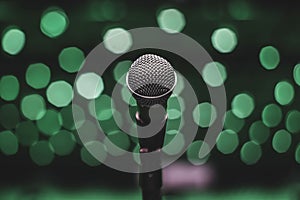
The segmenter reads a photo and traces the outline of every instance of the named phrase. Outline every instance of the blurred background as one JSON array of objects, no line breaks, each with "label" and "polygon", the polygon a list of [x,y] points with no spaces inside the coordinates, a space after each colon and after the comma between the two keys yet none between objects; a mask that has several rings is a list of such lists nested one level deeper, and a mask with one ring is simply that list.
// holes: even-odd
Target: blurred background
[{"label": "blurred background", "polygon": [[[188,100],[180,97],[185,87],[182,76],[187,78],[197,93],[199,103],[193,113],[194,122],[199,126],[196,138],[179,160],[164,169],[164,199],[300,199],[299,171],[300,157],[300,113],[299,98],[300,76],[299,51],[300,42],[299,11],[299,3],[279,3],[275,1],[251,1],[247,0],[213,1],[180,0],[158,1],[141,1],[89,0],[82,3],[74,1],[0,1],[0,22],[1,38],[0,61],[1,69],[0,98],[0,199],[44,200],[49,199],[141,199],[141,194],[137,182],[137,175],[118,171],[101,164],[90,155],[83,145],[99,146],[95,136],[91,136],[89,141],[80,141],[76,129],[82,127],[90,130],[95,128],[86,118],[85,114],[79,106],[74,108],[83,116],[80,123],[74,122],[72,115],[73,88],[84,98],[94,100],[95,107],[90,114],[98,120],[108,139],[122,149],[134,152],[138,151],[137,139],[119,130],[112,116],[121,114],[115,109],[111,97],[112,88],[117,84],[125,85],[125,81],[122,77],[135,59],[143,53],[156,53],[167,58],[180,74],[174,94],[169,100],[168,107],[169,119],[167,129],[165,145],[174,139],[178,148],[165,150],[172,155],[178,153],[184,145],[184,134],[178,131],[184,124],[181,114]],[[214,62],[207,63],[203,69],[203,78],[195,77],[192,66],[177,55],[152,49],[126,53],[132,44],[132,38],[127,30],[140,27],[159,27],[169,34],[184,33],[201,44],[211,56]],[[76,75],[83,65],[85,58],[93,48],[104,40],[118,34],[115,40],[106,40],[104,44],[108,51],[118,54],[124,54],[113,63],[102,77],[94,73],[83,74],[75,83]],[[201,145],[207,145],[203,141],[207,128],[213,124],[217,117],[224,117],[224,128],[218,137],[216,146],[204,159],[198,156]],[[227,111],[225,116],[219,116],[215,108],[211,103],[206,85],[217,88],[223,83],[225,87],[227,96]],[[120,95],[124,101],[130,105],[133,115],[136,109],[136,103],[125,86]],[[104,158],[109,154],[116,156],[123,152],[106,152],[104,147],[101,154]],[[90,94],[85,91],[97,84],[96,93]],[[222,79],[216,79],[213,73],[214,69],[219,70]]]}]

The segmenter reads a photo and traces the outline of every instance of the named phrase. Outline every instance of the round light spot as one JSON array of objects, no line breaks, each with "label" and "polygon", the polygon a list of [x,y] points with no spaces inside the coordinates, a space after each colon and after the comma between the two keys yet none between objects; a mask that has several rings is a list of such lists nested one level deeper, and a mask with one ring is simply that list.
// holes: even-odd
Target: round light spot
[{"label": "round light spot", "polygon": [[300,85],[300,64],[297,64],[294,68],[293,72],[293,76],[294,80],[299,87]]},{"label": "round light spot", "polygon": [[285,130],[280,130],[275,133],[275,134],[272,141],[272,145],[274,150],[279,153],[285,153],[290,147],[292,142],[292,138],[290,134],[290,133]]},{"label": "round light spot", "polygon": [[0,148],[3,154],[4,153],[6,155],[13,155],[17,153],[18,149],[18,141],[16,137],[12,132],[7,130],[8,131],[4,131],[0,132]]},{"label": "round light spot", "polygon": [[26,81],[28,85],[35,89],[39,89],[44,88],[49,84],[51,76],[51,73],[49,67],[42,63],[40,63],[30,64],[26,71],[26,76],[25,74]]},{"label": "round light spot", "polygon": [[270,127],[275,127],[281,122],[282,118],[282,113],[281,109],[278,105],[274,104],[270,104],[266,106],[265,106],[262,112],[262,115],[261,115],[263,123],[267,126]]},{"label": "round light spot", "polygon": [[240,154],[241,159],[244,163],[248,165],[252,165],[258,162],[262,155],[262,150],[260,146],[261,145],[259,145],[253,141],[248,141],[242,146]]},{"label": "round light spot", "polygon": [[259,59],[261,64],[264,68],[268,70],[272,70],[276,68],[279,64],[280,60],[280,56],[278,51],[275,47],[271,46],[267,46],[262,48],[259,54]]},{"label": "round light spot", "polygon": [[[90,108],[90,112],[92,116],[96,117],[98,120],[102,121],[110,119],[112,116],[112,111],[113,103],[111,97],[105,94],[101,94],[96,100],[95,98],[94,104],[89,104],[92,105],[88,108]],[[91,106],[94,105],[94,107]]]},{"label": "round light spot", "polygon": [[261,144],[265,143],[269,137],[270,133],[270,129],[261,121],[256,121],[250,126],[249,131],[249,135],[251,140],[257,142],[255,143]]},{"label": "round light spot", "polygon": [[104,88],[104,84],[101,77],[95,73],[91,72],[92,73],[88,73],[82,74],[80,75],[76,82],[76,88],[79,94],[83,97],[87,99],[94,99],[98,97],[103,92]]},{"label": "round light spot", "polygon": [[232,110],[230,110],[226,112],[224,123],[224,129],[228,129],[232,130],[237,133],[243,128],[245,124],[245,120],[237,117],[237,116],[233,114]]},{"label": "round light spot", "polygon": [[19,29],[15,28],[11,28],[7,30],[6,30],[2,38],[2,47],[5,52],[11,55],[17,55],[23,48],[25,44],[25,40],[26,40],[24,32]]},{"label": "round light spot", "polygon": [[217,144],[216,142],[217,148],[221,153],[226,154],[230,154],[234,152],[238,146],[239,144],[239,140],[238,136],[234,131],[230,130],[223,130],[219,135],[217,139]]},{"label": "round light spot", "polygon": [[196,106],[196,107],[193,111],[193,116],[194,122],[200,126],[200,127],[205,128],[211,126],[214,122],[216,120],[217,114],[216,108],[211,104],[207,102],[205,102]]},{"label": "round light spot", "polygon": [[[81,150],[81,158],[84,163],[92,167],[98,166],[99,165],[105,160],[107,156],[107,152],[106,147],[100,142],[96,141],[92,141],[85,144],[86,148],[84,146]],[[87,149],[91,150],[93,152],[97,152],[96,156],[95,154],[91,155]]]},{"label": "round light spot", "polygon": [[38,141],[31,146],[29,150],[29,154],[33,162],[40,166],[45,166],[51,164],[55,157],[53,148],[49,142],[47,141]]},{"label": "round light spot", "polygon": [[274,91],[274,96],[276,101],[281,105],[287,105],[291,103],[293,101],[295,93],[293,86],[288,82],[286,81],[281,81],[276,84]]},{"label": "round light spot", "polygon": [[26,122],[21,122],[16,128],[16,136],[18,137],[19,143],[23,145],[24,146],[29,146],[38,141],[39,137],[38,129],[32,121],[24,121]]},{"label": "round light spot", "polygon": [[227,77],[226,69],[221,63],[217,62],[213,62],[206,64],[203,69],[202,74],[203,78],[206,83],[207,84],[212,87],[217,87],[223,85]]},{"label": "round light spot", "polygon": [[31,120],[37,120],[42,118],[46,112],[46,107],[45,102],[43,97],[37,94],[33,94],[24,97],[21,102],[21,108],[23,115],[27,118]]},{"label": "round light spot", "polygon": [[60,67],[65,71],[69,73],[74,73],[79,71],[83,65],[83,64],[85,57],[85,56],[82,50],[76,47],[66,47],[68,48],[64,48],[60,53],[58,59]]},{"label": "round light spot", "polygon": [[250,95],[245,93],[241,93],[241,94],[236,95],[233,99],[231,103],[232,111],[237,117],[242,118],[246,118],[251,115],[255,107],[255,104],[253,99]]},{"label": "round light spot", "polygon": [[43,133],[47,135],[53,135],[57,133],[60,129],[62,124],[62,119],[60,113],[54,110],[47,110],[45,114],[41,119],[37,120],[37,126],[39,130]]},{"label": "round light spot", "polygon": [[112,28],[114,29],[109,29],[105,34],[103,38],[104,40],[104,46],[110,51],[116,54],[120,54],[125,53],[131,48],[133,42],[132,41],[132,37],[130,33],[126,30],[122,28]]},{"label": "round light spot", "polygon": [[0,94],[2,99],[8,101],[12,101],[16,99],[19,93],[19,88],[20,88],[18,79],[15,76],[11,75],[4,75],[6,76],[2,76],[1,80],[0,89],[1,93]]},{"label": "round light spot", "polygon": [[170,134],[170,132],[166,135],[164,143],[163,152],[164,152],[168,155],[176,155],[180,153],[183,149],[185,144],[185,140],[183,135],[182,133],[178,133],[176,130],[177,134]]},{"label": "round light spot", "polygon": [[[62,118],[62,126],[66,129],[70,130],[74,130],[77,128],[81,127],[85,120],[85,114],[82,108],[75,104],[71,104],[73,105],[70,105],[61,109],[60,113]],[[76,125],[73,116],[76,116]]]},{"label": "round light spot", "polygon": [[117,64],[114,68],[113,73],[115,81],[116,81],[121,84],[124,85],[126,84],[126,77],[125,75],[128,71],[132,63],[132,61],[128,60],[124,60],[126,61],[122,61],[118,63]]},{"label": "round light spot", "polygon": [[63,33],[64,33],[68,26],[68,20],[67,16],[63,10],[55,8],[50,8],[44,12],[41,18],[40,24],[40,28],[43,33],[44,34],[49,37],[52,38],[53,38],[57,37]]},{"label": "round light spot", "polygon": [[300,164],[300,142],[297,146],[297,147],[295,151],[295,159],[298,164]]},{"label": "round light spot", "polygon": [[54,151],[57,155],[62,156],[70,155],[74,149],[75,147],[76,141],[74,136],[72,133],[65,130],[61,130],[56,134],[50,137],[49,141],[50,143],[53,147]]},{"label": "round light spot", "polygon": [[14,129],[19,122],[20,120],[20,116],[18,108],[13,104],[4,104],[6,105],[2,105],[0,109],[0,124],[6,129]]},{"label": "round light spot", "polygon": [[233,51],[236,48],[237,44],[237,39],[236,35],[231,29],[227,28],[218,28],[220,29],[215,30],[212,35],[211,37],[211,41],[214,48],[221,53],[229,53]]},{"label": "round light spot", "polygon": [[112,155],[114,156],[118,156],[124,154],[129,149],[130,145],[130,140],[127,134],[123,132],[119,131],[114,131],[109,133],[108,133],[106,138],[104,139],[104,143],[107,148],[107,152]]},{"label": "round light spot", "polygon": [[300,133],[300,112],[297,110],[293,110],[289,112],[288,112],[285,123],[286,127],[287,130],[292,133]]},{"label": "round light spot", "polygon": [[73,90],[71,85],[65,81],[55,81],[57,82],[52,82],[47,89],[46,93],[48,101],[53,105],[57,107],[63,107],[68,105],[72,101],[73,95]]},{"label": "round light spot", "polygon": [[[187,158],[189,162],[190,162],[194,165],[201,165],[206,163],[210,155],[211,154],[207,153],[209,151],[209,147],[208,144],[200,140],[196,141],[195,141],[189,146],[186,155],[187,153]],[[206,151],[205,154],[206,155],[204,158],[199,157],[199,155],[203,155],[203,153],[200,154],[200,149],[204,149],[202,150]]]},{"label": "round light spot", "polygon": [[165,9],[167,10],[162,10],[158,15],[157,20],[159,27],[169,33],[177,33],[182,31],[186,24],[186,21],[184,16],[179,10],[175,9]]}]

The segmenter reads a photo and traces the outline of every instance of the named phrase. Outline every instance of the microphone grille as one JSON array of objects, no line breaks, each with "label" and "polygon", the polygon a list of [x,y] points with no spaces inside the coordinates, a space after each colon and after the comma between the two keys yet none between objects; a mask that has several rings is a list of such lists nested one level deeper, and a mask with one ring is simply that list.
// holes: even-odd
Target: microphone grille
[{"label": "microphone grille", "polygon": [[173,90],[176,83],[176,75],[174,70],[170,63],[165,59],[159,56],[152,54],[145,54],[138,58],[131,66],[127,75],[127,84],[129,88],[134,94],[142,96],[145,98],[150,97],[148,98],[153,98],[163,96]]}]

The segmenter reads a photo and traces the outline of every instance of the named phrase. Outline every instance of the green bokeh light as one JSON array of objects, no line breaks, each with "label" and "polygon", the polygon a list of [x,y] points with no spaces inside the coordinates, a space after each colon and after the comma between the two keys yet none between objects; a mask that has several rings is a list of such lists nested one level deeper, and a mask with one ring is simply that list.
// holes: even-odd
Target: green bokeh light
[{"label": "green bokeh light", "polygon": [[5,52],[11,55],[17,55],[23,48],[25,44],[25,39],[26,41],[25,35],[23,31],[17,28],[8,28],[4,33],[2,39],[2,47]]},{"label": "green bokeh light", "polygon": [[[186,151],[188,161],[192,163],[194,165],[201,165],[206,163],[210,155],[209,153],[207,154],[208,150],[209,152],[209,148],[208,144],[203,141],[199,140],[198,141],[194,141],[188,148],[187,153]],[[206,156],[204,157],[200,157],[200,149],[204,149]],[[203,154],[202,152],[201,154]]]},{"label": "green bokeh light", "polygon": [[13,155],[17,153],[19,147],[18,144],[18,140],[16,136],[10,131],[7,130],[5,131],[0,132],[0,148],[3,154],[8,155]]},{"label": "green bokeh light", "polygon": [[113,110],[112,111],[113,106],[113,102],[111,97],[105,94],[101,94],[97,99],[96,98],[93,104],[92,102],[89,104],[90,114],[95,117],[100,121],[111,119]]},{"label": "green bokeh light", "polygon": [[228,10],[230,14],[234,19],[239,20],[248,20],[252,19],[254,14],[250,2],[249,2],[245,0],[233,0],[235,1],[231,1],[228,5]]},{"label": "green bokeh light", "polygon": [[68,20],[67,16],[63,10],[55,8],[49,8],[51,9],[47,9],[43,14],[41,18],[40,24],[40,28],[42,32],[43,33],[47,36],[51,38],[53,38],[57,37],[63,33],[64,33],[68,26]]},{"label": "green bokeh light", "polygon": [[58,133],[50,137],[49,141],[53,148],[55,153],[60,156],[63,156],[70,155],[74,149],[76,144],[76,141],[74,136],[71,132],[64,130],[60,130]]},{"label": "green bokeh light", "polygon": [[252,124],[251,125],[249,129],[249,136],[252,141],[254,141],[259,144],[262,144],[266,142],[270,135],[270,129],[261,121],[257,121]]},{"label": "green bokeh light", "polygon": [[272,146],[275,151],[279,153],[285,153],[290,147],[292,142],[292,138],[290,134],[290,133],[285,130],[280,130],[275,133],[275,134],[272,141]]},{"label": "green bokeh light", "polygon": [[296,64],[298,65],[295,65],[293,72],[293,76],[294,80],[299,87],[300,85],[300,64]]},{"label": "green bokeh light", "polygon": [[132,44],[133,43],[131,34],[126,30],[122,28],[112,28],[114,29],[109,29],[105,34],[103,38],[104,40],[104,46],[110,51],[116,54],[120,54],[125,53],[131,48]]},{"label": "green bokeh light", "polygon": [[171,130],[176,132],[176,134],[170,134],[170,131],[166,134],[164,143],[163,152],[167,154],[167,155],[171,155],[171,156],[179,154],[183,149],[185,144],[185,140],[183,134],[179,132],[176,130]]},{"label": "green bokeh light", "polygon": [[122,61],[118,63],[117,64],[114,68],[113,72],[114,78],[114,80],[123,85],[127,84],[126,83],[126,77],[125,75],[128,71],[132,63],[133,62],[129,60],[125,60],[123,61]]},{"label": "green bokeh light", "polygon": [[[62,126],[66,129],[71,130],[75,130],[77,126],[78,129],[84,122],[85,120],[85,114],[82,108],[75,104],[71,104],[73,105],[70,105],[61,109],[60,113],[62,118]],[[76,116],[76,124],[75,122],[73,116]]]},{"label": "green bokeh light", "polygon": [[239,93],[241,94],[236,95],[233,99],[231,103],[232,111],[237,117],[241,118],[245,118],[249,116],[250,116],[253,111],[255,107],[255,104],[253,99],[249,94],[243,93]]},{"label": "green bokeh light", "polygon": [[9,129],[14,129],[19,122],[20,120],[20,115],[19,111],[15,105],[13,104],[4,104],[6,105],[2,105],[0,109],[0,123],[4,128]]},{"label": "green bokeh light", "polygon": [[274,96],[276,101],[281,105],[287,105],[291,103],[293,101],[295,93],[293,86],[288,82],[286,81],[281,81],[276,84],[274,91]]},{"label": "green bokeh light", "polygon": [[129,90],[127,86],[123,86],[121,90],[121,96],[124,102],[125,102],[131,106],[136,106],[137,104],[136,100],[135,99],[132,95],[132,94]]},{"label": "green bokeh light", "polygon": [[203,78],[206,83],[207,84],[212,87],[217,87],[223,85],[226,79],[227,79],[227,75],[226,68],[221,63],[217,62],[210,62],[204,66],[202,73]]},{"label": "green bokeh light", "polygon": [[[105,145],[104,145],[100,142],[96,141],[92,141],[85,144],[86,148],[84,146],[81,150],[81,158],[84,163],[92,167],[98,166],[99,165],[106,159],[107,155],[107,151]],[[88,149],[95,153],[96,154],[91,155],[87,149]]]},{"label": "green bokeh light", "polygon": [[0,89],[1,93],[0,94],[2,99],[8,101],[12,101],[16,99],[19,93],[20,86],[19,83],[18,79],[15,76],[11,75],[4,75],[6,76],[2,76],[0,85]]},{"label": "green bokeh light", "polygon": [[236,47],[238,42],[237,41],[237,37],[236,35],[231,29],[227,28],[219,28],[214,31],[211,37],[211,41],[213,46],[218,52],[223,53],[229,53],[233,51]]},{"label": "green bokeh light", "polygon": [[242,147],[240,153],[240,157],[243,162],[248,165],[252,165],[258,162],[262,155],[262,150],[260,146],[260,145],[253,141],[247,141]]},{"label": "green bokeh light", "polygon": [[217,148],[221,153],[226,154],[230,154],[234,152],[238,146],[239,144],[239,139],[237,133],[236,133],[232,130],[223,130],[219,135],[217,139],[217,144],[216,142]]},{"label": "green bokeh light", "polygon": [[39,137],[38,129],[37,128],[35,124],[31,121],[25,121],[18,124],[18,126],[16,128],[16,136],[18,137],[19,143],[23,145],[24,146],[29,146],[38,141]]},{"label": "green bokeh light", "polygon": [[46,107],[45,102],[43,97],[37,94],[32,94],[27,96],[26,96],[22,99],[21,104],[21,110],[24,116],[29,119],[32,120],[37,120],[42,118],[46,112]]},{"label": "green bokeh light", "polygon": [[245,120],[237,117],[232,111],[233,110],[230,110],[226,112],[224,123],[224,128],[227,129],[233,130],[234,132],[238,133],[243,128],[245,124]]},{"label": "green bokeh light", "polygon": [[121,131],[117,131],[119,130],[108,133],[106,139],[105,137],[104,144],[106,145],[108,153],[114,156],[124,155],[123,154],[129,149],[130,145],[130,140],[127,134]]},{"label": "green bokeh light", "polygon": [[205,103],[201,103],[198,105],[196,107],[193,111],[193,116],[194,122],[200,126],[200,127],[205,128],[211,126],[214,122],[216,120],[217,114],[216,108],[211,104],[207,102],[203,102]]},{"label": "green bokeh light", "polygon": [[62,119],[60,113],[55,110],[48,109],[45,114],[41,119],[37,120],[37,126],[40,131],[45,134],[50,136],[56,134],[60,129],[62,125]]},{"label": "green bokeh light", "polygon": [[[81,127],[77,129],[78,134],[81,142],[83,144],[85,144],[89,142],[94,141],[97,139],[98,133],[98,124],[93,123],[92,121],[86,120],[82,125]],[[102,129],[102,126],[101,127]]]},{"label": "green bokeh light", "polygon": [[293,110],[289,112],[288,113],[286,117],[285,125],[287,130],[292,133],[300,133],[300,112],[297,110]]},{"label": "green bokeh light", "polygon": [[264,68],[268,70],[272,70],[276,68],[279,64],[280,60],[280,55],[278,51],[275,47],[271,46],[266,46],[262,48],[259,54],[259,59],[261,64]]},{"label": "green bokeh light", "polygon": [[274,104],[270,104],[266,106],[265,106],[262,112],[262,113],[261,117],[264,124],[269,127],[275,127],[281,122],[282,118],[282,113],[281,109],[278,105]]},{"label": "green bokeh light", "polygon": [[33,162],[40,166],[45,166],[51,164],[55,157],[53,148],[51,144],[47,141],[38,141],[30,146],[29,153],[30,156]]},{"label": "green bokeh light", "polygon": [[104,84],[102,78],[98,75],[95,73],[91,72],[89,73],[81,74],[76,81],[76,88],[79,94],[83,97],[87,99],[94,99],[98,97],[103,92],[104,88]]},{"label": "green bokeh light", "polygon": [[295,159],[298,164],[300,164],[300,142],[297,146],[297,147],[295,151]]},{"label": "green bokeh light", "polygon": [[56,81],[51,83],[47,89],[46,93],[48,101],[48,102],[57,107],[62,107],[66,106],[71,103],[73,96],[73,90],[71,85],[65,81],[61,81]]},{"label": "green bokeh light", "polygon": [[82,50],[77,47],[66,47],[68,48],[64,48],[60,53],[58,59],[60,67],[64,70],[69,73],[74,73],[79,71],[83,65],[85,57],[85,56]]},{"label": "green bokeh light", "polygon": [[49,84],[51,76],[51,74],[50,70],[48,66],[42,63],[40,63],[30,64],[26,71],[26,76],[25,74],[26,81],[28,85],[35,89],[39,89],[44,88]]},{"label": "green bokeh light", "polygon": [[178,10],[176,9],[165,9],[167,10],[163,10],[158,14],[157,19],[157,20],[159,27],[169,33],[177,33],[182,31],[186,24],[185,16]]}]

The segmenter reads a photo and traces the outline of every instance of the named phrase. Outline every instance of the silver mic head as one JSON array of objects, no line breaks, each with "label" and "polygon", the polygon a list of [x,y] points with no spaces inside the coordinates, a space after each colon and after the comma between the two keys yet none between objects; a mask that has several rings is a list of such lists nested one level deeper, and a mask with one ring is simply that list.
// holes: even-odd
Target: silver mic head
[{"label": "silver mic head", "polygon": [[177,81],[177,77],[175,71],[169,62],[163,58],[159,56],[152,54],[146,54],[139,57],[131,66],[127,74],[126,78],[126,82],[129,89],[140,105],[146,106],[150,106],[156,104],[164,104],[165,102],[171,94],[175,86]]}]

